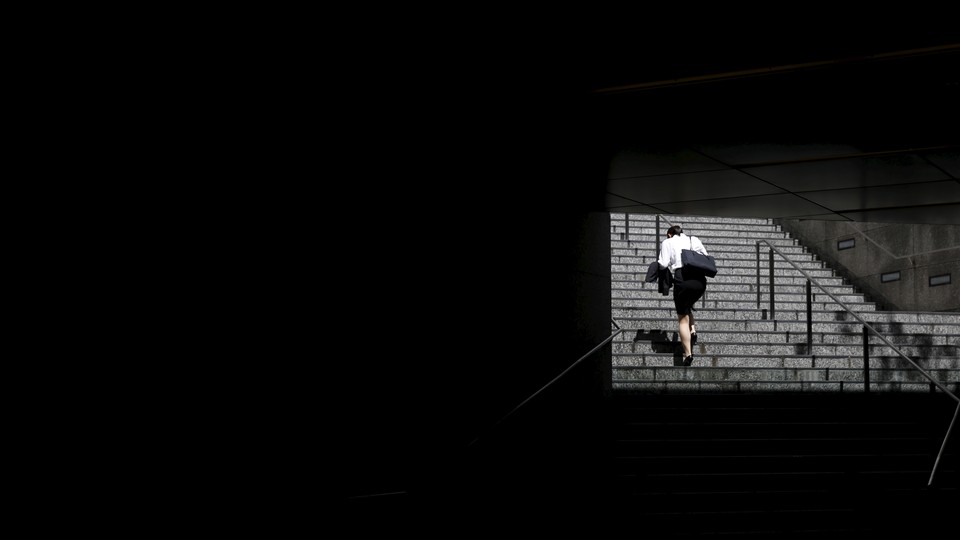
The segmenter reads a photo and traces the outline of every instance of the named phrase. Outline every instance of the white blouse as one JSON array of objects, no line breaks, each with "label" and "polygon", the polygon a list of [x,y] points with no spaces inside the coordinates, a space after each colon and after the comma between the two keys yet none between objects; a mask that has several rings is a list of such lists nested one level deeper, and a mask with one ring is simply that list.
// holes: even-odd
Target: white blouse
[{"label": "white blouse", "polygon": [[688,236],[683,233],[681,233],[662,241],[658,261],[661,267],[668,268],[672,272],[682,266],[681,257],[681,249],[690,249],[704,255],[709,255],[700,240],[695,236]]}]

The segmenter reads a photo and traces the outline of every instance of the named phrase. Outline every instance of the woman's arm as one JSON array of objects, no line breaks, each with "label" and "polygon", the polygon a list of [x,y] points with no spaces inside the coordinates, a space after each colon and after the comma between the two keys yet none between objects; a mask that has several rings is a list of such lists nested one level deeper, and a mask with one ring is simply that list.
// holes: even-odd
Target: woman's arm
[{"label": "woman's arm", "polygon": [[669,268],[670,260],[669,251],[666,246],[667,240],[663,240],[661,244],[658,258],[658,262],[661,268]]},{"label": "woman's arm", "polygon": [[692,237],[692,247],[693,251],[695,251],[704,255],[709,255],[709,254],[701,242],[698,237]]}]

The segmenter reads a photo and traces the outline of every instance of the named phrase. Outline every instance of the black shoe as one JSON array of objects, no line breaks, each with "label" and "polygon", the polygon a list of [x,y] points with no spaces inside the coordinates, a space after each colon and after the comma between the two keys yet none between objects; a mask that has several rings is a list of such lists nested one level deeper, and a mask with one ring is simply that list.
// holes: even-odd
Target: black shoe
[{"label": "black shoe", "polygon": [[688,367],[692,365],[694,358],[693,354],[683,359],[683,366]]},{"label": "black shoe", "polygon": [[691,335],[691,343],[692,345],[696,345],[697,343],[697,333],[695,332],[694,331]]}]

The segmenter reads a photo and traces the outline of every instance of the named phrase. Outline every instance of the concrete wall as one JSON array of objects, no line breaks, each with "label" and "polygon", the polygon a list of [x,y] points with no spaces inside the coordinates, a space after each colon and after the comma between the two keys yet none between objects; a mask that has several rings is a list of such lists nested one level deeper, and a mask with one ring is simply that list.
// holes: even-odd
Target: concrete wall
[{"label": "concrete wall", "polygon": [[[451,125],[464,126],[462,130],[425,129],[427,140],[404,133],[410,124],[424,125],[420,110],[392,139],[377,131],[377,139],[359,151],[357,176],[376,181],[343,181],[344,195],[330,198],[331,205],[351,209],[350,214],[328,228],[329,236],[342,239],[335,250],[324,240],[322,247],[331,270],[342,270],[343,277],[324,280],[321,303],[312,303],[304,321],[312,324],[318,314],[331,314],[303,357],[340,370],[304,395],[326,394],[334,387],[333,417],[344,420],[328,438],[341,447],[337,491],[351,495],[415,491],[444,492],[431,484],[463,483],[463,457],[472,440],[481,439],[472,449],[506,439],[504,429],[535,426],[537,431],[512,450],[538,454],[540,468],[557,470],[586,459],[578,438],[560,443],[557,435],[589,428],[590,408],[600,406],[610,375],[610,349],[595,354],[502,423],[497,422],[611,334],[609,214],[605,210],[606,147],[590,152],[594,133],[579,126],[568,103],[560,116],[543,95],[530,102],[511,94],[499,102],[487,94]],[[517,470],[533,461],[504,458],[504,470]],[[314,409],[304,408],[302,425],[310,424]],[[332,349],[342,343],[345,354]]]},{"label": "concrete wall", "polygon": [[[883,309],[909,311],[960,311],[960,226],[949,225],[895,224],[805,220],[781,220],[779,224],[866,294]],[[929,286],[929,277],[950,274],[951,283],[947,285]],[[883,282],[880,276],[900,271],[900,280]],[[853,240],[854,248],[839,249],[838,242]]]}]

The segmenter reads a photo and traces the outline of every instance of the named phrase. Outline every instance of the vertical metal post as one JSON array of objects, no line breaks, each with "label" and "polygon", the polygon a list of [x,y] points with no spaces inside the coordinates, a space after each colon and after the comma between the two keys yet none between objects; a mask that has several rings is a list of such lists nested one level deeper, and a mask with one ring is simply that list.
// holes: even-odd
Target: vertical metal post
[{"label": "vertical metal post", "polygon": [[806,281],[806,299],[807,321],[807,335],[808,353],[812,355],[813,353],[812,324],[812,298],[811,283],[808,278]]},{"label": "vertical metal post", "polygon": [[775,319],[775,291],[774,268],[774,252],[772,248],[769,251],[769,275],[770,283],[769,281],[770,301],[770,319]]},{"label": "vertical metal post", "polygon": [[761,309],[761,295],[760,272],[760,243],[759,240],[756,244],[756,270],[757,268],[756,277],[757,281],[756,285],[757,301],[757,309]]},{"label": "vertical metal post", "polygon": [[659,251],[660,229],[660,216],[658,213],[656,216],[656,232],[654,240],[655,249],[654,250],[654,256],[657,257],[659,256]]},{"label": "vertical metal post", "polygon": [[867,327],[865,325],[863,328],[863,371],[864,389],[865,393],[870,393],[869,353],[869,335]]},{"label": "vertical metal post", "polygon": [[629,213],[625,213],[625,234],[627,242],[627,248],[631,247],[630,246],[629,241]]}]

